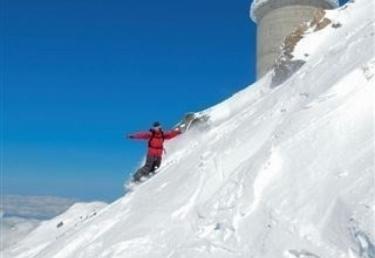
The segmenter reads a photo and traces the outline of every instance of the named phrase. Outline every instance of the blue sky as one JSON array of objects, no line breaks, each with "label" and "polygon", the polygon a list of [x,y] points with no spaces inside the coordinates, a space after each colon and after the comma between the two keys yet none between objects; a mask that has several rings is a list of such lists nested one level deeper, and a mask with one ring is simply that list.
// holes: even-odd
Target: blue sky
[{"label": "blue sky", "polygon": [[137,166],[145,150],[145,144],[125,140],[123,134],[148,128],[154,120],[162,121],[165,127],[173,126],[186,112],[204,109],[226,98],[255,80],[255,25],[248,17],[250,0],[179,0],[33,0],[1,0],[3,6],[4,36],[2,43],[6,58],[2,61],[4,80],[3,96],[4,102],[4,136],[3,193],[34,195],[54,195],[90,200],[94,199],[113,200],[123,193],[122,185],[125,179]]}]

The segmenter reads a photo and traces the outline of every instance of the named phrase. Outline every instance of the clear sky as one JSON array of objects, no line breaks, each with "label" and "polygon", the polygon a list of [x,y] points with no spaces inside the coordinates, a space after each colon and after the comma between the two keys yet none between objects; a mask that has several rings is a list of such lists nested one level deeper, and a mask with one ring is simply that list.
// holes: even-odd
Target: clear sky
[{"label": "clear sky", "polygon": [[125,140],[123,134],[140,130],[147,130],[153,121],[159,120],[167,127],[174,126],[186,112],[202,110],[230,96],[255,80],[255,25],[248,17],[250,0],[88,0],[0,0],[2,7],[2,47],[5,58],[1,61],[3,81],[4,118],[3,133],[3,193],[34,195],[54,195],[78,198],[85,200],[112,200],[123,194],[123,181],[135,170],[142,158],[146,147],[144,143]]}]

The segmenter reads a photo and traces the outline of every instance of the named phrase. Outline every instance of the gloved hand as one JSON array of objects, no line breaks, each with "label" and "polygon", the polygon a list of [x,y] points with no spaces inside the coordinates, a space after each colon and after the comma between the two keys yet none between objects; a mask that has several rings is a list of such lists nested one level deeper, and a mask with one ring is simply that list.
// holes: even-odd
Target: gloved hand
[{"label": "gloved hand", "polygon": [[134,135],[128,134],[127,137],[129,139],[134,139],[135,138]]}]

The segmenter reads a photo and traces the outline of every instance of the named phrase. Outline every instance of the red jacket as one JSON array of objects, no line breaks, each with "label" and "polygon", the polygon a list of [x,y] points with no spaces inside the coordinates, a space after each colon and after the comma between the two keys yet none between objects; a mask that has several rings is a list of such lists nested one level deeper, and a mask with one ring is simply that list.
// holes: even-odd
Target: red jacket
[{"label": "red jacket", "polygon": [[140,132],[133,134],[129,135],[130,138],[136,139],[149,140],[148,145],[148,156],[158,157],[162,157],[164,149],[164,140],[168,140],[173,138],[182,133],[179,131],[174,130],[166,132],[160,131],[153,131],[151,128],[149,132]]}]

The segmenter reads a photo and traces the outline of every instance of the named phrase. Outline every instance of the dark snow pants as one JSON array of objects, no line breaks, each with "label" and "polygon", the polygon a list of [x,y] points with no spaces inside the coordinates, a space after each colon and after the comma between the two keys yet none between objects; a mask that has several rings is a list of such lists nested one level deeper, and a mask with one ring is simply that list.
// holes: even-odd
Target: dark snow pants
[{"label": "dark snow pants", "polygon": [[150,175],[155,172],[156,169],[160,167],[162,159],[161,157],[147,156],[146,162],[145,165],[136,172],[133,178],[134,181],[136,182],[140,181],[142,177],[146,177]]}]

